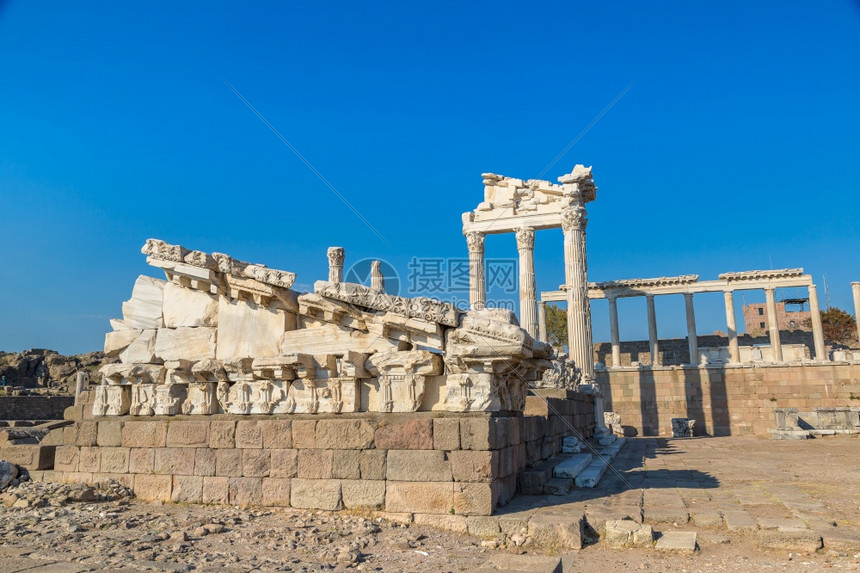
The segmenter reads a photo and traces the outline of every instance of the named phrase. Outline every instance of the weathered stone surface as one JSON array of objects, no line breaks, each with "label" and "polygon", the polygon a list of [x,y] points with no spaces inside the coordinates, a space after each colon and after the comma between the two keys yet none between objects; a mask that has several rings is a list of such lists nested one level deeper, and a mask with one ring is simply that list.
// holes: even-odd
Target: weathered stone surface
[{"label": "weathered stone surface", "polygon": [[216,476],[223,477],[232,477],[241,476],[243,467],[242,458],[242,450],[231,449],[216,450]]},{"label": "weathered stone surface", "polygon": [[484,516],[472,516],[466,518],[468,533],[472,535],[488,538],[495,538],[501,533],[498,517]]},{"label": "weathered stone surface", "polygon": [[490,573],[494,572],[515,573],[563,573],[563,566],[562,559],[557,556],[549,556],[529,554],[519,555],[505,554],[491,555],[489,559],[485,564],[475,571],[475,573]]},{"label": "weathered stone surface", "polygon": [[464,534],[468,532],[467,517],[457,515],[431,514],[422,514],[418,513],[414,515],[414,523],[417,525],[427,526],[447,531]]},{"label": "weathered stone surface", "polygon": [[130,329],[112,331],[105,334],[104,350],[105,356],[113,358],[118,356],[133,342],[138,338],[143,331],[139,329]]},{"label": "weathered stone surface", "polygon": [[193,475],[195,452],[193,448],[158,448],[155,452],[155,473],[159,474],[178,475]]},{"label": "weathered stone surface", "polygon": [[298,451],[298,477],[309,479],[328,479],[332,478],[333,456],[332,450],[314,449],[304,449]]},{"label": "weathered stone surface", "polygon": [[263,449],[287,449],[292,448],[292,422],[288,420],[268,420],[262,422]]},{"label": "weathered stone surface", "polygon": [[203,477],[203,503],[225,505],[229,502],[229,477]]},{"label": "weathered stone surface", "polygon": [[228,495],[229,503],[233,505],[246,506],[261,505],[263,501],[262,482],[262,478],[256,477],[230,477],[228,483]]},{"label": "weathered stone surface", "polygon": [[498,475],[499,461],[499,451],[481,451],[461,450],[448,452],[448,456],[454,480],[464,482],[488,482]]},{"label": "weathered stone surface", "polygon": [[500,491],[500,484],[496,482],[490,483],[472,483],[454,482],[453,500],[455,513],[459,515],[491,515],[498,502]]},{"label": "weathered stone surface", "polygon": [[582,535],[585,522],[584,514],[572,515],[536,514],[530,518],[528,528],[529,534],[538,545],[548,548],[577,550],[582,548]]},{"label": "weathered stone surface", "polygon": [[273,477],[285,478],[296,477],[298,465],[298,450],[292,449],[274,449],[270,451],[271,459],[270,475]]},{"label": "weathered stone surface", "polygon": [[311,479],[293,478],[291,482],[291,505],[298,508],[309,509],[337,510],[341,508],[341,481],[330,479]]},{"label": "weathered stone surface", "polygon": [[205,447],[209,445],[209,432],[210,422],[207,420],[199,421],[173,421],[169,424],[166,441],[168,447]]},{"label": "weathered stone surface", "polygon": [[316,425],[316,420],[294,420],[292,423],[292,435],[293,447],[298,449],[313,448],[317,448],[315,431]]},{"label": "weathered stone surface", "polygon": [[129,467],[130,449],[121,447],[106,447],[101,449],[101,457],[100,472],[115,473],[121,474],[129,471]]},{"label": "weathered stone surface", "polygon": [[663,533],[656,543],[655,548],[662,551],[670,551],[687,554],[691,554],[695,552],[697,545],[697,533],[693,531],[668,531]]},{"label": "weathered stone surface", "polygon": [[235,438],[236,448],[263,448],[263,423],[258,421],[241,420],[237,422]]},{"label": "weathered stone surface", "polygon": [[[147,329],[138,331],[139,335],[132,340],[119,354],[120,361],[125,364],[142,363],[151,363],[157,361],[156,348],[157,329]],[[118,331],[113,334],[120,334],[131,331]]]},{"label": "weathered stone surface", "polygon": [[353,420],[319,420],[316,424],[315,433],[316,447],[321,448],[356,449],[369,449],[373,443],[374,429],[367,421],[358,419]]},{"label": "weathered stone surface", "polygon": [[651,547],[653,540],[653,531],[650,525],[644,524],[640,524],[631,520],[608,520],[605,524],[605,540],[610,547],[620,548],[621,547]]},{"label": "weathered stone surface", "polygon": [[407,482],[388,480],[386,490],[386,510],[392,512],[407,512],[441,514],[450,513],[454,506],[453,499],[453,482]]},{"label": "weathered stone surface", "polygon": [[216,450],[208,448],[197,448],[195,451],[194,474],[198,476],[216,476],[216,467],[217,455]]},{"label": "weathered stone surface", "polygon": [[75,472],[78,470],[79,452],[80,451],[78,447],[70,445],[71,446],[58,446],[55,452],[55,464],[54,469],[59,472]]},{"label": "weathered stone surface", "polygon": [[375,447],[379,449],[400,450],[428,450],[434,448],[433,435],[433,419],[413,420],[403,423],[390,424],[379,428],[375,431],[374,439]]},{"label": "weathered stone surface", "polygon": [[496,448],[495,439],[495,433],[492,427],[493,422],[487,417],[471,417],[459,419],[460,433],[460,448],[466,450],[487,450]]},{"label": "weathered stone surface", "polygon": [[168,502],[171,500],[172,488],[172,476],[168,475],[158,475],[136,474],[134,482],[134,490],[136,497],[142,500],[149,501],[159,501]]},{"label": "weathered stone surface", "polygon": [[154,466],[155,448],[131,448],[129,458],[129,472],[136,474],[139,473],[152,473],[154,470]]},{"label": "weathered stone surface", "polygon": [[437,450],[389,450],[387,458],[387,479],[399,481],[432,482],[449,482],[453,479],[450,461],[446,460],[444,452]]},{"label": "weathered stone surface", "polygon": [[97,444],[100,446],[120,446],[122,441],[122,422],[115,420],[103,420],[98,422],[97,437]]},{"label": "weathered stone surface", "polygon": [[197,360],[215,358],[215,352],[216,332],[214,328],[208,327],[181,327],[174,329],[162,328],[157,332],[155,347],[155,354],[162,360],[166,361],[187,359],[192,356]]},{"label": "weathered stone surface", "polygon": [[271,463],[271,454],[269,450],[263,449],[247,449],[242,450],[243,466],[242,475],[246,477],[267,477],[270,475]]},{"label": "weathered stone surface", "polygon": [[173,476],[173,488],[171,496],[171,500],[174,502],[199,503],[203,501],[203,477],[199,476]]},{"label": "weathered stone surface", "polygon": [[217,326],[218,312],[218,299],[213,295],[202,291],[184,287],[175,283],[171,282],[164,285],[163,300],[163,318],[165,326],[169,328],[207,326]]},{"label": "weathered stone surface", "polygon": [[572,479],[576,478],[584,469],[588,467],[592,460],[592,454],[574,454],[569,458],[558,464],[553,469],[553,476]]},{"label": "weathered stone surface", "polygon": [[459,420],[456,418],[437,418],[433,420],[433,429],[434,449],[451,451],[460,449],[460,435]]},{"label": "weathered stone surface", "polygon": [[360,479],[381,480],[386,479],[387,473],[387,451],[375,449],[363,450],[360,453]]},{"label": "weathered stone surface", "polygon": [[343,505],[348,509],[382,509],[385,504],[386,481],[382,480],[359,480],[345,479],[341,481]]},{"label": "weathered stone surface", "polygon": [[773,549],[802,552],[814,552],[822,547],[822,539],[819,533],[808,530],[785,531],[773,530],[762,530],[758,532],[758,546],[767,549]]},{"label": "weathered stone surface", "polygon": [[359,479],[361,476],[360,468],[361,450],[332,450],[332,477],[340,479]]},{"label": "weathered stone surface", "polygon": [[122,304],[123,319],[122,323],[124,327],[138,329],[151,329],[163,327],[162,310],[163,294],[165,281],[142,275],[136,279],[133,289],[131,299]]},{"label": "weathered stone surface", "polygon": [[230,300],[225,297],[220,297],[218,305],[217,348],[217,359],[222,360],[251,357],[271,357],[279,354],[279,344],[281,337],[287,329],[287,315],[285,311],[245,301]]},{"label": "weathered stone surface", "polygon": [[291,485],[291,480],[283,478],[263,478],[262,483],[262,505],[267,506],[287,507],[290,505]]},{"label": "weathered stone surface", "polygon": [[231,448],[236,447],[235,437],[236,429],[236,421],[218,421],[212,421],[210,425],[210,439],[209,446],[212,448]]}]

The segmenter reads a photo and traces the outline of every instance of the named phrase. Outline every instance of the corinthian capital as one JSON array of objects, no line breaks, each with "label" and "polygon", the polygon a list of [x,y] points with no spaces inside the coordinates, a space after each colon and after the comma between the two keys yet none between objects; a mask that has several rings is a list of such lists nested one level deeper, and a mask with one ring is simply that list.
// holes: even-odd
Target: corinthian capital
[{"label": "corinthian capital", "polygon": [[344,248],[340,247],[329,247],[327,251],[327,255],[330,266],[342,267],[344,263],[345,253]]},{"label": "corinthian capital", "polygon": [[533,250],[534,246],[535,234],[534,228],[528,227],[522,227],[516,231],[516,238],[518,249],[524,249]]},{"label": "corinthian capital", "polygon": [[562,227],[564,231],[579,230],[585,230],[587,223],[586,211],[584,207],[580,206],[576,206],[565,209],[561,212],[562,220]]},{"label": "corinthian capital", "polygon": [[483,253],[484,249],[484,240],[485,234],[477,231],[472,231],[465,233],[466,238],[469,252],[478,252]]}]

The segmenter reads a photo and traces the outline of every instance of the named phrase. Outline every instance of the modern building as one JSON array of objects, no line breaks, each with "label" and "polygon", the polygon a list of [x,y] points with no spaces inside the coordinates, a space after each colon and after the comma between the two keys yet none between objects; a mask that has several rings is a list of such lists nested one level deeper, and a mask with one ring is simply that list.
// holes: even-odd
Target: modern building
[{"label": "modern building", "polygon": [[[804,310],[805,305],[809,302],[807,298],[795,298],[776,302],[776,317],[779,330],[793,330],[812,331],[810,310]],[[767,334],[769,327],[766,303],[752,303],[743,306],[743,311],[746,333],[753,335]],[[791,307],[797,308],[797,310],[791,309]]]}]

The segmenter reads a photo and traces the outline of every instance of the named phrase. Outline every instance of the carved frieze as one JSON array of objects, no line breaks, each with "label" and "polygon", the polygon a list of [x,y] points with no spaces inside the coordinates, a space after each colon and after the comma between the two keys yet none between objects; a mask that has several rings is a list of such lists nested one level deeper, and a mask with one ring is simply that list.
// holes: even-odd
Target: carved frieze
[{"label": "carved frieze", "polygon": [[357,283],[332,283],[325,281],[317,281],[314,285],[314,292],[319,295],[341,301],[350,303],[363,308],[379,311],[390,312],[451,326],[457,326],[458,322],[459,312],[454,305],[423,297],[408,298],[387,294]]}]

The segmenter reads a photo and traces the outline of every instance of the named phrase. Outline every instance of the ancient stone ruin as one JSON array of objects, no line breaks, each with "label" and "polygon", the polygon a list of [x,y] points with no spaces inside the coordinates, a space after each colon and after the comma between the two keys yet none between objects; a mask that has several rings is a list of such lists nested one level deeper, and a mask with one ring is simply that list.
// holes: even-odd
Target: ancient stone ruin
[{"label": "ancient stone ruin", "polygon": [[483,309],[462,313],[450,304],[426,298],[407,298],[386,294],[381,287],[342,282],[343,249],[329,249],[331,281],[316,281],[313,294],[292,291],[295,274],[241,261],[219,253],[208,254],[150,238],[142,249],[148,263],[165,271],[166,281],[143,276],[136,281],[131,299],[123,304],[123,318],[111,321],[114,330],[106,335],[105,354],[118,356],[121,362],[103,367],[104,383],[95,389],[93,416],[211,415],[216,414],[320,414],[325,413],[446,411],[450,412],[501,411],[517,412],[524,409],[527,388],[551,366],[552,349],[523,331],[511,311]]}]

